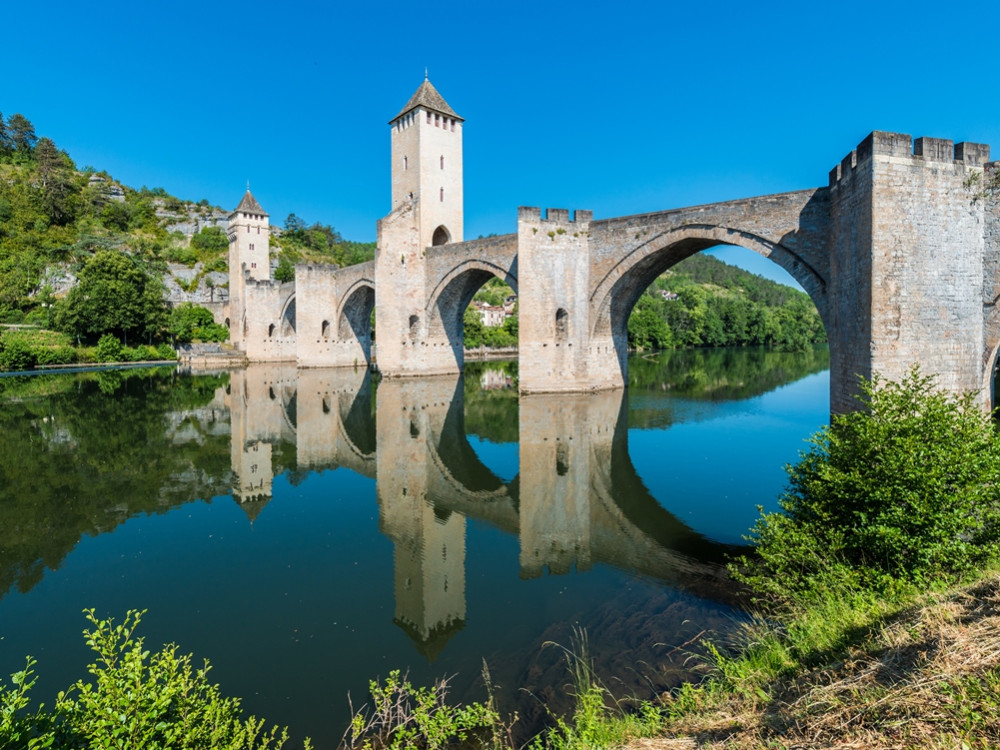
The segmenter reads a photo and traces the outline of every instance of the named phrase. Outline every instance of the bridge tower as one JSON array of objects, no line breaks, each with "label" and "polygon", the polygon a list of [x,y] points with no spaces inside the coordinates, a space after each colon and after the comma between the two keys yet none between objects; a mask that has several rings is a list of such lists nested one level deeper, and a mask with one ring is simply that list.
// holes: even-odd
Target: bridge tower
[{"label": "bridge tower", "polygon": [[245,322],[247,306],[246,282],[248,278],[254,281],[270,281],[269,217],[251,193],[248,185],[245,195],[229,217],[228,237],[229,243],[229,303],[230,339],[235,346],[246,352],[247,328]]},{"label": "bridge tower", "polygon": [[457,371],[446,334],[428,332],[425,262],[426,247],[463,241],[463,188],[462,133],[464,120],[456,114],[426,77],[423,83],[391,122],[391,213],[379,222],[375,277],[379,297],[389,303],[376,304],[377,356],[379,368],[385,377]]}]

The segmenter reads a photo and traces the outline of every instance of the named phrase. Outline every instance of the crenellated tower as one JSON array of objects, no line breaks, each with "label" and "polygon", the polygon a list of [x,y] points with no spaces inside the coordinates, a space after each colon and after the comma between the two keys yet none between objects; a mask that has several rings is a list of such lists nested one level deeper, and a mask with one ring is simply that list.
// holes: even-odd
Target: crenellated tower
[{"label": "crenellated tower", "polygon": [[431,330],[428,325],[426,263],[426,247],[463,241],[463,186],[462,135],[464,120],[456,114],[426,78],[396,117],[391,120],[391,145],[392,211],[378,223],[378,246],[376,256],[375,285],[380,298],[391,302],[376,305],[376,329],[380,332],[377,346],[379,369],[385,377],[458,371],[461,352],[452,351],[461,343],[449,340],[445,332]]},{"label": "crenellated tower", "polygon": [[229,273],[230,295],[229,309],[230,327],[230,340],[237,346],[245,351],[247,326],[245,318],[246,308],[246,280],[271,281],[269,244],[270,232],[268,215],[253,196],[249,187],[239,204],[229,216],[228,238],[229,242]]}]

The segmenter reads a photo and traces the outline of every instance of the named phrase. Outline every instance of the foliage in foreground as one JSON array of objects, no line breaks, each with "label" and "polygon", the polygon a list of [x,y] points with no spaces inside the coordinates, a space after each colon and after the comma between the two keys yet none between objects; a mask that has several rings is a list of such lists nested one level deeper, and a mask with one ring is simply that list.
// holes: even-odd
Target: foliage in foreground
[{"label": "foliage in foreground", "polygon": [[[1000,505],[997,495],[1000,452],[994,427],[969,395],[954,397],[940,393],[915,367],[899,384],[875,379],[862,387],[862,410],[838,417],[811,440],[812,447],[789,472],[790,488],[782,497],[783,514],[765,514],[754,529],[754,555],[742,557],[734,571],[758,597],[761,612],[729,648],[707,642],[709,678],[700,685],[687,684],[675,693],[668,709],[673,733],[711,738],[701,746],[736,748],[811,746],[986,748],[1000,743],[1000,726],[994,717],[1000,704],[1000,580],[995,572]],[[978,582],[968,588],[943,589],[967,578]]]},{"label": "foliage in foreground", "polygon": [[287,739],[287,730],[265,729],[264,721],[251,717],[243,719],[240,699],[223,697],[218,686],[208,682],[209,663],[196,667],[190,655],[178,655],[176,645],[169,645],[154,654],[144,648],[144,640],[135,634],[143,613],[130,611],[121,624],[97,618],[92,609],[85,612],[91,627],[83,632],[87,643],[98,657],[88,668],[92,682],[79,681],[58,696],[53,711],[46,712],[43,705],[31,710],[28,694],[35,681],[31,658],[24,670],[12,676],[11,688],[0,682],[0,749],[9,750],[44,748],[105,748],[109,750],[131,750],[135,748],[262,750],[282,747]]},{"label": "foliage in foreground", "polygon": [[783,512],[763,515],[753,529],[754,555],[745,559],[735,573],[759,594],[787,600],[834,585],[888,594],[897,586],[926,585],[974,571],[996,558],[1000,527],[1000,441],[988,416],[982,413],[972,393],[954,397],[935,389],[934,380],[914,369],[898,383],[875,379],[862,383],[861,410],[833,417],[833,424],[810,438],[811,447],[796,465],[787,468],[791,484],[780,500]]}]

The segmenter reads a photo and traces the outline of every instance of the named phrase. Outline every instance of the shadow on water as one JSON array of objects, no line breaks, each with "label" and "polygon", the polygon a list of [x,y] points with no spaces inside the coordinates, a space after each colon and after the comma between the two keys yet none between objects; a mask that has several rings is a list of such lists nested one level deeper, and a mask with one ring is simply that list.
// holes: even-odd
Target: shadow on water
[{"label": "shadow on water", "polygon": [[[0,523],[0,607],[19,607],[24,596],[49,624],[35,629],[27,618],[0,633],[6,637],[1,667],[14,666],[26,652],[66,648],[37,640],[79,630],[57,607],[62,576],[72,577],[74,549],[84,538],[124,540],[87,545],[88,570],[100,571],[130,537],[110,533],[126,524],[148,544],[134,553],[159,562],[133,566],[126,581],[96,579],[88,606],[114,607],[136,589],[160,598],[172,639],[215,663],[228,691],[246,696],[248,709],[322,739],[335,739],[341,730],[316,722],[330,713],[329,697],[361,692],[368,678],[408,665],[416,682],[455,672],[457,697],[474,697],[481,658],[529,723],[545,720],[534,694],[558,709],[564,697],[563,657],[545,641],[567,643],[574,623],[588,629],[594,659],[603,674],[620,676],[619,693],[660,691],[690,676],[683,659],[700,634],[729,632],[740,615],[722,564],[731,547],[690,528],[636,470],[629,452],[629,432],[707,418],[827,367],[824,351],[796,356],[743,350],[667,353],[630,361],[630,390],[555,396],[518,396],[516,363],[469,364],[463,377],[383,381],[376,388],[366,371],[254,366],[227,374],[184,377],[165,371],[61,376],[1,381]],[[183,578],[183,588],[163,587],[163,567],[211,571]],[[199,498],[221,510],[168,513]],[[255,628],[244,636],[245,607],[256,601],[275,603],[252,610]],[[46,574],[53,584],[37,594],[33,590]],[[169,527],[169,543],[151,541]],[[244,653],[264,647],[257,660]]]}]

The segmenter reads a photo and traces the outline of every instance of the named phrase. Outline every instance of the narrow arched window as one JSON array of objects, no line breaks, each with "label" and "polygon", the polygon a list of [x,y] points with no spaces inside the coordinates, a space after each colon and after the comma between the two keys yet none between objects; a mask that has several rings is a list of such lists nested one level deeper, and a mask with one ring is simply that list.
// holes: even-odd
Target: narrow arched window
[{"label": "narrow arched window", "polygon": [[440,158],[440,169],[444,170],[444,165],[445,159],[443,155],[441,155]]},{"label": "narrow arched window", "polygon": [[418,335],[419,329],[419,317],[416,315],[411,315],[409,318],[409,334],[411,341],[416,341]]},{"label": "narrow arched window", "polygon": [[443,202],[444,200],[444,187],[440,188],[440,201]]},{"label": "narrow arched window", "polygon": [[564,308],[559,308],[556,313],[555,318],[555,337],[557,342],[565,341],[568,335],[568,313]]},{"label": "narrow arched window", "polygon": [[276,326],[274,324],[270,324],[268,330],[268,336],[269,338],[273,337]]},{"label": "narrow arched window", "polygon": [[323,338],[328,340],[330,333],[330,324],[328,320],[322,321],[321,332]]}]

